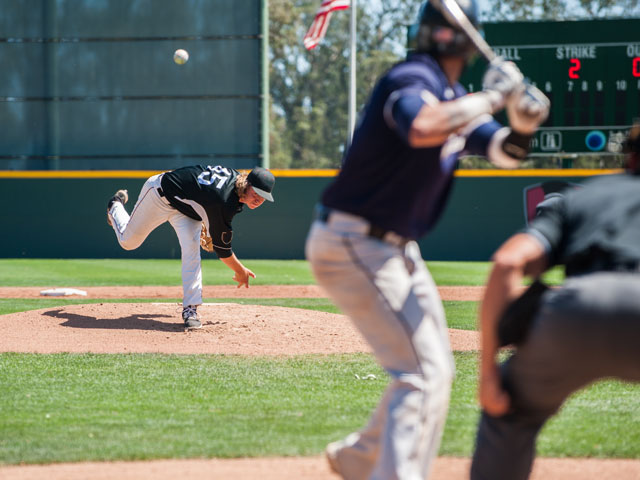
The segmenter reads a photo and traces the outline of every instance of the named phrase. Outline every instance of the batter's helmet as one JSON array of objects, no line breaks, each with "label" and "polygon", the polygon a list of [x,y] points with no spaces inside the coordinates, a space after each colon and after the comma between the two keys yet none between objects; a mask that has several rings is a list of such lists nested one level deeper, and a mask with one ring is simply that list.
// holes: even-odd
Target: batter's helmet
[{"label": "batter's helmet", "polygon": [[[418,29],[416,37],[416,46],[415,51],[429,53],[435,56],[442,55],[461,56],[470,58],[477,50],[467,35],[456,26],[452,25],[445,17],[438,8],[433,5],[431,1],[426,1],[421,7],[418,19]],[[456,0],[456,1],[471,23],[479,30],[478,10],[475,0]]]}]

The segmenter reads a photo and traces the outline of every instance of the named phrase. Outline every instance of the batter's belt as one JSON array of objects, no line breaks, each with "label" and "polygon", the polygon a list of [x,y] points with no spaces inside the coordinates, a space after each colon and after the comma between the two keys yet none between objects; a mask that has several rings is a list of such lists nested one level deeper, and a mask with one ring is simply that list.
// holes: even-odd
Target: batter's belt
[{"label": "batter's belt", "polygon": [[401,236],[394,232],[374,225],[364,218],[359,216],[326,207],[322,205],[317,205],[315,211],[315,219],[329,225],[337,225],[341,223],[348,224],[356,227],[358,232],[390,244],[400,248],[404,247],[408,242],[412,241],[412,239]]}]

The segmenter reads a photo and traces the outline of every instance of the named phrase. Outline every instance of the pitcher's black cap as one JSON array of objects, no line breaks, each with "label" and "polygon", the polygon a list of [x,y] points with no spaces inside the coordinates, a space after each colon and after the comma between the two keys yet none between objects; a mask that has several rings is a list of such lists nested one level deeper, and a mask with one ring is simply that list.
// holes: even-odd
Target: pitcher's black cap
[{"label": "pitcher's black cap", "polygon": [[247,178],[247,180],[251,185],[256,193],[265,199],[272,202],[274,201],[273,197],[271,193],[275,183],[275,177],[269,170],[257,166],[252,169]]}]

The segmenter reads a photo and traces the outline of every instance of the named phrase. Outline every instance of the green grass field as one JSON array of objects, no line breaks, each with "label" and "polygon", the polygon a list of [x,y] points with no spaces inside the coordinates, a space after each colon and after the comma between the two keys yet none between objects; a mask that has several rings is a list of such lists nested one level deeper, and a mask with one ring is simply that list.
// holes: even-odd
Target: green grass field
[{"label": "green grass field", "polygon": [[[120,460],[166,458],[228,457],[282,455],[309,455],[321,453],[326,443],[364,425],[387,382],[386,376],[370,355],[311,355],[282,358],[211,355],[188,355],[132,354],[122,355],[66,354],[45,355],[0,353],[0,464],[101,460]],[[613,381],[600,382],[573,396],[541,433],[538,448],[540,455],[557,457],[574,456],[640,458],[640,386]],[[4,286],[66,286],[117,285],[123,277],[137,285],[180,285],[178,261],[62,260],[0,260],[0,283]],[[478,411],[476,400],[476,353],[456,352],[456,377],[440,454],[468,456],[472,450]],[[306,284],[313,283],[305,262],[255,261],[248,264],[267,283]],[[437,284],[481,285],[488,271],[488,264],[437,262],[429,265]],[[36,299],[0,299],[0,314],[71,304],[114,301],[95,299],[40,298]],[[214,300],[332,311],[338,311],[327,299],[231,299]],[[449,327],[475,329],[477,303],[445,301]],[[230,283],[227,270],[205,261],[205,284]],[[560,272],[553,271],[550,283],[561,281]],[[377,376],[375,380],[357,380],[370,372]]]},{"label": "green grass field", "polygon": [[[123,279],[126,279],[126,285],[181,285],[180,260],[96,259],[0,259],[0,286],[45,286],[54,285],[58,287],[123,285]],[[248,260],[244,264],[258,275],[251,283],[257,285],[275,284],[280,285],[306,285],[315,283],[306,261]],[[488,274],[489,266],[488,262],[426,262],[437,284],[443,286],[454,285],[475,286],[484,285]],[[207,285],[217,285],[230,284],[232,275],[228,268],[216,260],[204,260],[203,265],[203,282]],[[558,284],[562,278],[561,272],[555,268],[546,277],[550,284]]]}]

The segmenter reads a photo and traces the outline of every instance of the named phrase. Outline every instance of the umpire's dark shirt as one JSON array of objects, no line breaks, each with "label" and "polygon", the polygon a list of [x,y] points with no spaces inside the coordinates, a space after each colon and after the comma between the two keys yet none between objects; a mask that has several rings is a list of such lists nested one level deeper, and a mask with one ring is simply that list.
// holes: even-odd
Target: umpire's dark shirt
[{"label": "umpire's dark shirt", "polygon": [[536,237],[545,245],[551,264],[565,264],[567,276],[577,275],[599,271],[624,271],[637,270],[640,263],[640,176],[625,174],[601,176],[584,182],[584,188],[569,191],[558,208],[549,209],[533,220],[526,231]]}]

